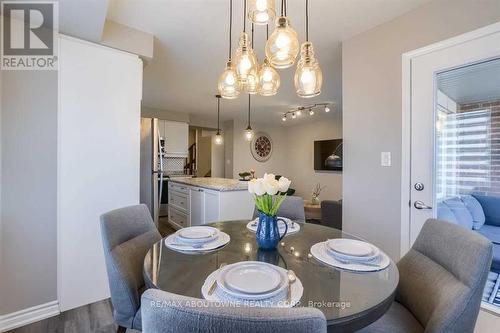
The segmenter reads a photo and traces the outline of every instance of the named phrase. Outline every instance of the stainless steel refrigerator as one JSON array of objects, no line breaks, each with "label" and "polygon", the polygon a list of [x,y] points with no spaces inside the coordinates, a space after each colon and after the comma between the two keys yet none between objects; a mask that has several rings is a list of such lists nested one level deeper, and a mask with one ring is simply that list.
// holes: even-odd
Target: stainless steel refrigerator
[{"label": "stainless steel refrigerator", "polygon": [[159,129],[159,120],[156,118],[141,118],[141,149],[140,158],[141,162],[140,169],[140,202],[147,205],[157,226],[158,224],[159,216],[162,199],[162,193],[165,176],[164,160],[162,158],[165,154],[165,139],[161,137]]}]

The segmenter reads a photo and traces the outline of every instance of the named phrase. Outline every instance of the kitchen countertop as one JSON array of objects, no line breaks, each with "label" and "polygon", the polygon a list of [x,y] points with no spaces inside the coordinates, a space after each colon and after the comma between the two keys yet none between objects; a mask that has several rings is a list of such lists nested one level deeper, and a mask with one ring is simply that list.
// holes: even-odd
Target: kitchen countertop
[{"label": "kitchen countertop", "polygon": [[219,191],[243,191],[248,189],[248,182],[241,181],[234,179],[219,178],[203,177],[194,177],[196,178],[188,177],[176,177],[169,179],[169,182],[177,183],[214,190]]}]

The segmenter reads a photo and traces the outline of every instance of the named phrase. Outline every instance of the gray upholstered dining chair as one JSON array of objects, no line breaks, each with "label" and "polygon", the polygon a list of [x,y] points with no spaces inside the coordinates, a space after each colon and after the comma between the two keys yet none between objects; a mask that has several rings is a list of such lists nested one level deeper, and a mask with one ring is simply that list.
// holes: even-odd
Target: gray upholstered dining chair
[{"label": "gray upholstered dining chair", "polygon": [[[305,216],[304,203],[303,198],[296,196],[287,196],[280,207],[277,214],[278,216],[288,218],[295,221],[301,221],[305,222]],[[253,218],[258,217],[258,212],[256,208],[254,211]]]},{"label": "gray upholstered dining chair", "polygon": [[301,307],[287,309],[269,308],[217,306],[207,301],[178,295],[155,289],[149,289],[142,296],[142,305],[143,333],[216,333],[227,332],[250,333],[327,333],[326,320],[322,312],[317,309]]},{"label": "gray upholstered dining chair", "polygon": [[342,200],[337,201],[331,200],[322,200],[321,203],[321,225],[327,226],[335,229],[342,230]]},{"label": "gray upholstered dining chair", "polygon": [[473,332],[479,311],[481,299],[492,258],[492,245],[489,240],[477,233],[457,225],[442,221],[430,219],[424,225],[412,248],[397,264],[400,274],[400,280],[396,294],[396,300],[387,313],[374,323],[360,331],[364,332],[386,333],[391,332],[417,332],[436,333]]},{"label": "gray upholstered dining chair", "polygon": [[117,332],[125,332],[126,328],[141,330],[140,296],[144,289],[143,268],[144,257],[152,245],[162,239],[152,219],[148,208],[144,205],[137,205],[121,208],[101,215],[101,230],[112,303],[114,310],[113,314],[115,321],[119,326]]}]

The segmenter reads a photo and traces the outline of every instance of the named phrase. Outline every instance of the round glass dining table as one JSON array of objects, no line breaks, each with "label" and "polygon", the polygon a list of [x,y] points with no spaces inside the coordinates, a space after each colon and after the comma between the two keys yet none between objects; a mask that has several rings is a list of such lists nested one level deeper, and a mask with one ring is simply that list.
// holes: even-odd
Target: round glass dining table
[{"label": "round glass dining table", "polygon": [[314,307],[322,311],[327,319],[328,331],[349,332],[363,328],[381,317],[389,308],[394,299],[395,292],[399,279],[399,272],[393,261],[385,270],[373,272],[354,272],[337,269],[323,264],[309,254],[311,246],[316,243],[335,238],[359,239],[340,230],[313,224],[300,223],[301,231],[286,236],[275,251],[259,251],[255,238],[255,233],[246,228],[247,221],[229,221],[209,224],[230,235],[231,239],[226,246],[212,252],[189,254],[174,251],[166,247],[163,240],[155,244],[146,255],[144,263],[144,276],[148,287],[156,288],[180,295],[198,298],[202,298],[201,288],[208,275],[219,268],[222,263],[229,264],[242,261],[262,261],[294,271],[303,284],[304,290],[299,306]]}]

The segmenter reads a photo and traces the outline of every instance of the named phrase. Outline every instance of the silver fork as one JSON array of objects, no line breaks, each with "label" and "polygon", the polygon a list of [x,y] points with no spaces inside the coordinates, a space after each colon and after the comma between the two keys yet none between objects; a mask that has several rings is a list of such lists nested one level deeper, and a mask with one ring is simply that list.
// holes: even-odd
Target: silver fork
[{"label": "silver fork", "polygon": [[[217,278],[214,278],[214,280],[211,285],[208,291],[208,295],[212,295],[216,288],[217,282]],[[219,270],[223,268],[225,265],[226,267],[226,263],[221,263],[220,268],[219,266]]]}]

